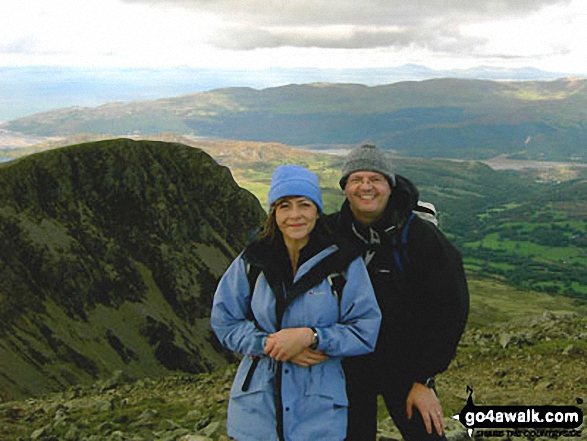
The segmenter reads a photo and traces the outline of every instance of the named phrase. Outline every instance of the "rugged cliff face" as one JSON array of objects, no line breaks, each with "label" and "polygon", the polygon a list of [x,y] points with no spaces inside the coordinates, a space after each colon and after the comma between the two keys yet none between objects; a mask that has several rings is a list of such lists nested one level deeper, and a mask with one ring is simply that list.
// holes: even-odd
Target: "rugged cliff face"
[{"label": "rugged cliff face", "polygon": [[0,379],[0,393],[5,399],[32,395],[110,376],[117,370],[131,378],[162,375],[171,371],[204,372],[225,363],[227,355],[218,347],[209,327],[208,316],[216,283],[230,262],[245,244],[250,230],[258,225],[265,215],[255,196],[236,185],[228,169],[220,166],[205,152],[179,144],[119,139],[68,147],[35,155],[0,166]]}]

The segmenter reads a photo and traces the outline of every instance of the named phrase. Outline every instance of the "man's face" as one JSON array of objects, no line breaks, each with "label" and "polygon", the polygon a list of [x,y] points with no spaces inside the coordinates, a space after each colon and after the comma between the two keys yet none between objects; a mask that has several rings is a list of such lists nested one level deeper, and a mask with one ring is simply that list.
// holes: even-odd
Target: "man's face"
[{"label": "man's face", "polygon": [[349,201],[351,210],[358,221],[365,224],[369,224],[376,220],[381,216],[387,205],[392,190],[385,176],[379,173],[370,171],[359,171],[351,174],[348,179],[344,190],[344,194]]}]

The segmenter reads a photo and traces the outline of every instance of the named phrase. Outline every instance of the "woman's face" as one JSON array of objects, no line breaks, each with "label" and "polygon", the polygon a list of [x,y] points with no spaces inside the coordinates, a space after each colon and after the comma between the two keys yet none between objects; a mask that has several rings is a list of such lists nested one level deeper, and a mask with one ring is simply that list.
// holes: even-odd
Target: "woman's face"
[{"label": "woman's face", "polygon": [[318,216],[318,210],[315,204],[309,198],[293,196],[281,199],[276,204],[276,223],[279,229],[282,233],[286,244],[301,241],[304,245],[309,239],[310,232],[314,229]]}]

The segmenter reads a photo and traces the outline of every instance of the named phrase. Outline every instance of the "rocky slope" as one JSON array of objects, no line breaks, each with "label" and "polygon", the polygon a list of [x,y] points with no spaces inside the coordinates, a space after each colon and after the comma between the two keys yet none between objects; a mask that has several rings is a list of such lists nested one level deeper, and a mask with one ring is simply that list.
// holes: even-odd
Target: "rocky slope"
[{"label": "rocky slope", "polygon": [[178,144],[120,139],[86,144],[41,153],[0,165],[0,306],[0,398],[11,399],[64,389],[70,385],[91,383],[120,371],[128,378],[164,375],[174,371],[207,372],[226,363],[227,354],[218,350],[207,321],[216,281],[246,241],[247,233],[260,222],[264,213],[256,197],[236,185],[228,169],[219,165],[203,151]]},{"label": "rocky slope", "polygon": [[[120,373],[109,379],[87,387],[73,387],[61,393],[48,395],[37,399],[0,404],[0,438],[4,440],[97,440],[228,441],[225,426],[229,390],[235,371],[234,364],[210,374],[173,375],[162,378],[148,378],[130,382]],[[467,385],[473,387],[475,403],[479,405],[541,405],[546,404],[579,406],[585,415],[587,408],[584,402],[587,397],[587,319],[578,315],[548,313],[508,323],[467,329],[456,359],[445,373],[438,377],[438,390],[444,406],[448,440],[463,441],[470,439],[461,424],[449,418],[465,405]],[[401,436],[381,406],[378,441],[400,440]],[[587,440],[587,429],[583,424],[581,437],[560,439]],[[484,437],[477,433],[476,439],[490,439],[506,441],[505,437]]]}]

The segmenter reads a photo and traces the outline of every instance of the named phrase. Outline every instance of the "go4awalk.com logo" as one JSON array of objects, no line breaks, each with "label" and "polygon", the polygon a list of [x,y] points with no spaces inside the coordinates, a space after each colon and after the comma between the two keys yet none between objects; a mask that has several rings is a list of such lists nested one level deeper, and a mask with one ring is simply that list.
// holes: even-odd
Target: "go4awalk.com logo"
[{"label": "go4awalk.com logo", "polygon": [[468,397],[466,405],[460,412],[451,418],[459,421],[468,431],[470,437],[475,432],[475,437],[505,436],[509,437],[522,436],[527,438],[544,437],[558,438],[562,437],[581,437],[581,430],[576,429],[583,423],[583,414],[581,409],[575,406],[555,406],[551,405],[537,406],[478,406],[473,403],[472,395],[473,389],[467,386]]}]

